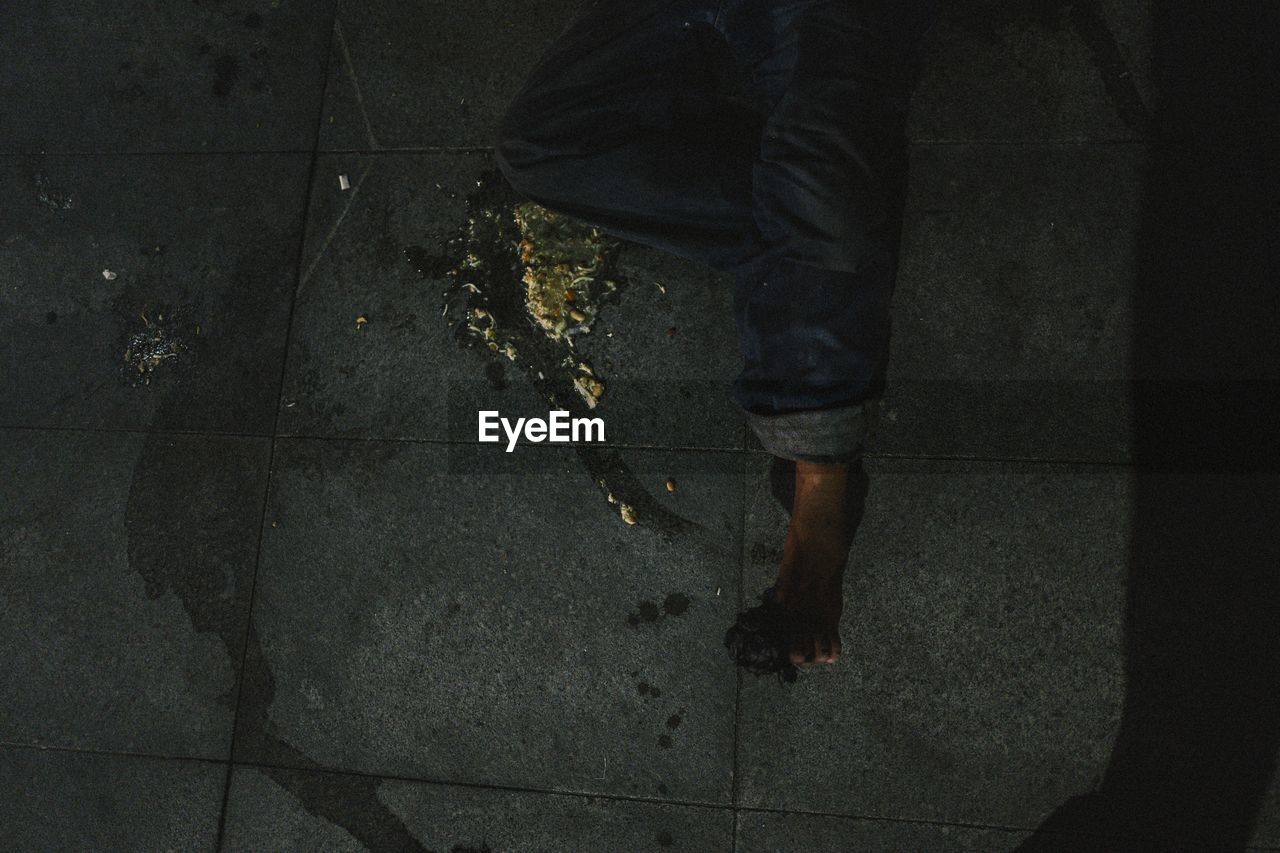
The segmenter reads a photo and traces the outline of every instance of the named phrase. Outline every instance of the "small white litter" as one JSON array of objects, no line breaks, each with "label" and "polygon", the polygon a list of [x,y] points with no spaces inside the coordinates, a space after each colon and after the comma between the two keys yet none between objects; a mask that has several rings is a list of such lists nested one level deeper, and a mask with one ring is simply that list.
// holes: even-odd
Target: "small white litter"
[{"label": "small white litter", "polygon": [[341,190],[348,190],[350,187],[350,183],[347,175],[342,173],[339,177],[339,184]]},{"label": "small white litter", "polygon": [[117,274],[109,269],[105,269],[102,271],[102,275],[105,280],[112,281],[117,278]]}]

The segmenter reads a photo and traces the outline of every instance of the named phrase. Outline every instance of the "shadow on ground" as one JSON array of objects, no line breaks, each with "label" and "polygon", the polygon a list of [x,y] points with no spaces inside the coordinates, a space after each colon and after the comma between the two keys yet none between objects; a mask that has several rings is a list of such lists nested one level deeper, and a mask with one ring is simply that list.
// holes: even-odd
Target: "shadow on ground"
[{"label": "shadow on ground", "polygon": [[1280,277],[1280,175],[1273,148],[1280,139],[1280,64],[1274,46],[1280,37],[1280,9],[1270,3],[1215,4],[1182,0],[1155,7],[1155,77],[1160,90],[1141,230],[1134,365],[1137,475],[1126,611],[1126,693],[1123,714],[1109,765],[1097,788],[1063,804],[1020,851],[1080,849],[1058,832],[1093,831],[1117,839],[1094,849],[1173,850],[1199,843],[1221,852],[1279,840],[1255,824],[1274,770],[1280,730],[1280,633],[1275,626],[1280,597],[1280,538],[1273,522],[1280,514],[1277,384],[1276,282]]}]

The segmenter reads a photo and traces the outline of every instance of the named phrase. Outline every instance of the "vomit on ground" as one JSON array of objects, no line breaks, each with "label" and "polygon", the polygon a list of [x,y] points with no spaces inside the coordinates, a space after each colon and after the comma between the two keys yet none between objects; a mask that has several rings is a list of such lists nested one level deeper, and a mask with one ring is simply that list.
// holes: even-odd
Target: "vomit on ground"
[{"label": "vomit on ground", "polygon": [[[429,246],[407,246],[402,252],[424,280],[445,280],[441,313],[459,345],[479,350],[520,370],[534,390],[555,408],[585,418],[607,398],[607,379],[576,346],[597,325],[605,305],[617,302],[629,284],[616,270],[616,257],[622,243],[587,223],[550,210],[517,194],[495,168],[480,172],[473,191],[466,193],[466,220],[453,234],[431,233]],[[612,447],[577,445],[574,451],[620,521],[629,526],[643,526],[668,536],[695,530],[699,526],[659,503]],[[458,196],[437,184],[437,189],[453,200]]]}]

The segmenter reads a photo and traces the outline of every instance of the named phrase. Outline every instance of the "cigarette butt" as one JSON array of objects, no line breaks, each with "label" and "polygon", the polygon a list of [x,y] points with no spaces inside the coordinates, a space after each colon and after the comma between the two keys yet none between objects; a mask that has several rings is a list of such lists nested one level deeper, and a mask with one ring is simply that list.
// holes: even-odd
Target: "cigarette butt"
[{"label": "cigarette butt", "polygon": [[339,185],[341,190],[346,190],[350,188],[350,183],[346,174],[340,174],[339,177]]}]

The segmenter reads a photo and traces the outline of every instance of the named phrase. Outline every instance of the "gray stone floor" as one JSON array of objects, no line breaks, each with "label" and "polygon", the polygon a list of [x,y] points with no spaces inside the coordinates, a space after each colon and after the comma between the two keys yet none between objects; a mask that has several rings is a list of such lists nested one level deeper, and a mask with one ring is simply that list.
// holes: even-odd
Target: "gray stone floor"
[{"label": "gray stone floor", "polygon": [[[1245,821],[1257,849],[1280,849],[1280,792],[1267,783],[1280,705],[1267,667],[1243,678],[1200,638],[1277,637],[1276,621],[1233,619],[1229,600],[1197,598],[1193,564],[1171,554],[1159,579],[1186,596],[1134,595],[1154,584],[1133,566],[1143,491],[1163,488],[1133,468],[1132,297],[1153,85],[1147,2],[955,4],[932,36],[911,122],[912,168],[887,405],[877,445],[864,464],[870,487],[851,558],[841,663],[786,684],[739,674],[720,647],[725,629],[775,572],[787,515],[770,489],[770,466],[724,392],[738,365],[727,283],[720,275],[633,244],[618,259],[630,285],[581,348],[611,383],[601,408],[615,448],[601,457],[538,445],[507,455],[471,440],[475,408],[538,414],[546,405],[520,374],[493,383],[479,354],[459,348],[440,314],[442,282],[411,270],[402,250],[440,242],[460,221],[502,107],[577,4],[383,0],[182,5],[9,0],[0,18],[0,428],[0,850],[965,851],[1146,849],[1142,819],[1108,819],[1064,805],[1130,765],[1131,800],[1173,812],[1193,791],[1199,812],[1180,849],[1223,849],[1217,829]],[[1253,488],[1259,499],[1240,524],[1274,546],[1273,474],[1204,471],[1184,475],[1198,489]],[[185,347],[138,382],[122,361],[131,337],[157,327],[166,311]],[[626,526],[596,484],[602,465],[642,499],[640,525]],[[1131,645],[1152,630],[1161,649],[1136,668]],[[1243,819],[1229,780],[1258,777]]]}]

